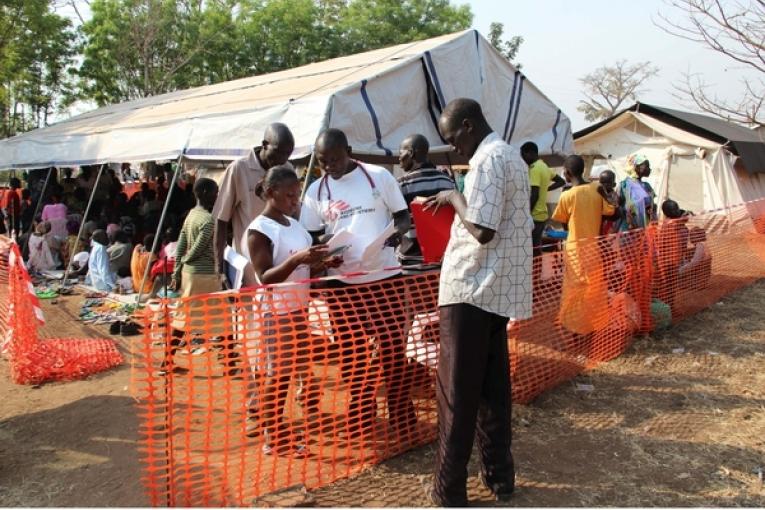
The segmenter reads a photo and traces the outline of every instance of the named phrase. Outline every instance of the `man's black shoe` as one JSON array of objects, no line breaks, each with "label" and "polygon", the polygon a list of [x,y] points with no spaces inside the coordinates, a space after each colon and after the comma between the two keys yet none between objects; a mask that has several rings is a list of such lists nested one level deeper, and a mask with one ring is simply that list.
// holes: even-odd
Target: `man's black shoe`
[{"label": "man's black shoe", "polygon": [[498,483],[490,484],[482,473],[480,479],[482,483],[494,496],[497,502],[506,503],[511,500],[514,492],[514,486],[506,483]]},{"label": "man's black shoe", "polygon": [[469,502],[465,501],[457,504],[453,504],[446,501],[439,497],[436,491],[433,483],[430,483],[424,486],[426,499],[430,502],[430,504],[436,507],[467,507]]}]

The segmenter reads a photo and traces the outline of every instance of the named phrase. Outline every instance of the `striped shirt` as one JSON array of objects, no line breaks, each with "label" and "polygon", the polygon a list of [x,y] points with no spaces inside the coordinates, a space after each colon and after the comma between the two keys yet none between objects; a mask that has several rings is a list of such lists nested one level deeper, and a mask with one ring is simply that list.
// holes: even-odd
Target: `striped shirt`
[{"label": "striped shirt", "polygon": [[174,273],[175,278],[178,279],[182,270],[188,273],[197,274],[215,274],[214,244],[213,240],[214,222],[213,215],[201,206],[196,206],[188,214],[185,220],[178,240]]},{"label": "striped shirt", "polygon": [[[433,196],[441,191],[455,189],[455,182],[445,173],[433,167],[425,167],[417,170],[410,171],[398,179],[399,185],[408,207],[411,209],[411,202],[417,197],[428,197]],[[399,247],[399,255],[405,257],[421,257],[421,253],[419,245],[416,239],[416,230],[413,222],[407,236],[412,242],[407,248]]]},{"label": "striped shirt", "polygon": [[401,189],[408,206],[417,196],[428,197],[435,195],[439,192],[445,190],[455,189],[455,183],[447,174],[433,167],[427,167],[416,170],[407,173],[398,179]]}]

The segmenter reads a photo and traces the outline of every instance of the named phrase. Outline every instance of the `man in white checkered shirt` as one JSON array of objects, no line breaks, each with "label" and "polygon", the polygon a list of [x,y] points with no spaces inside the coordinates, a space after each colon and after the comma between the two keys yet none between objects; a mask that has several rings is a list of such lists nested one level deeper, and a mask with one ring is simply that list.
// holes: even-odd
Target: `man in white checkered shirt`
[{"label": "man in white checkered shirt", "polygon": [[428,491],[431,499],[440,506],[467,506],[466,480],[468,464],[477,422],[483,481],[499,501],[507,501],[514,489],[514,466],[511,452],[509,359],[507,340],[508,319],[526,319],[532,315],[532,222],[529,210],[529,187],[527,171],[518,151],[512,148],[490,128],[477,102],[469,99],[456,99],[447,105],[439,120],[439,129],[443,138],[460,154],[470,157],[470,169],[465,180],[464,195],[456,191],[444,191],[429,200],[428,206],[435,209],[446,204],[452,205],[456,213],[442,267],[439,296],[440,318],[440,345],[437,392],[439,423],[439,442],[434,486]]}]

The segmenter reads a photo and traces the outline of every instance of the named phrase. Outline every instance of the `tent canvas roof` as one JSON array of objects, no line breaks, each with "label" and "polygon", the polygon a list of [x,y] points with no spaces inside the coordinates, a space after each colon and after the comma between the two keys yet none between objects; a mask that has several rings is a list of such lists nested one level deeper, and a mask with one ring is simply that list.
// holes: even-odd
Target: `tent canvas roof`
[{"label": "tent canvas roof", "polygon": [[472,30],[333,59],[278,72],[174,92],[99,108],[53,125],[0,141],[0,168],[27,168],[175,158],[184,153],[188,159],[236,159],[258,143],[267,124],[278,121],[288,125],[296,137],[296,157],[307,155],[317,134],[327,126],[344,129],[356,154],[391,157],[405,136],[419,131],[429,139],[434,152],[445,152],[450,149],[440,137],[435,123],[442,108],[451,98],[470,97],[480,101],[492,127],[510,141],[536,141],[542,154],[567,154],[573,146],[569,119],[477,32]]},{"label": "tent canvas roof", "polygon": [[624,112],[636,112],[683,130],[721,145],[729,145],[732,150],[742,158],[745,166],[750,173],[765,172],[765,137],[762,132],[720,119],[700,114],[676,110],[637,102],[628,108],[619,112],[613,116],[574,133],[574,139],[580,139],[588,136],[606,127],[619,118]]}]

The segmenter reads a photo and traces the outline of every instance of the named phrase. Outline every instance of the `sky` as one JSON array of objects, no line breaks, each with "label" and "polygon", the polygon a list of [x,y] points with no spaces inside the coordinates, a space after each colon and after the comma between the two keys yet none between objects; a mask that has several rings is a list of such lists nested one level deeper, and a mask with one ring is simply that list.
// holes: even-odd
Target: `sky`
[{"label": "sky", "polygon": [[[654,105],[693,111],[695,107],[685,99],[677,97],[673,85],[683,84],[683,72],[699,73],[718,95],[725,99],[736,98],[743,90],[740,80],[746,69],[698,43],[687,41],[663,32],[654,22],[660,12],[677,21],[683,21],[682,14],[668,7],[665,0],[451,0],[455,4],[469,4],[474,14],[473,27],[486,36],[491,22],[503,22],[505,36],[521,35],[524,39],[517,58],[525,75],[570,117],[574,132],[589,125],[576,107],[584,97],[579,78],[601,66],[614,64],[617,60],[626,60],[630,63],[648,62],[660,68],[658,76],[647,81],[638,99]],[[60,13],[75,18],[70,7],[63,7]],[[80,105],[73,114],[90,109],[90,105]],[[79,2],[85,16],[89,15],[86,3]]]},{"label": "sky", "polygon": [[686,99],[674,97],[673,84],[682,85],[685,72],[699,73],[721,98],[735,98],[742,90],[740,79],[745,69],[702,45],[667,34],[654,23],[660,12],[681,22],[683,14],[669,8],[663,0],[577,0],[468,0],[474,14],[473,26],[486,36],[491,22],[503,22],[505,36],[521,35],[524,39],[517,58],[525,75],[570,117],[574,131],[587,127],[588,123],[576,108],[583,96],[583,88],[578,79],[597,68],[624,59],[632,63],[649,61],[660,69],[658,76],[646,82],[645,91],[638,96],[642,102],[691,111],[696,110]]}]

